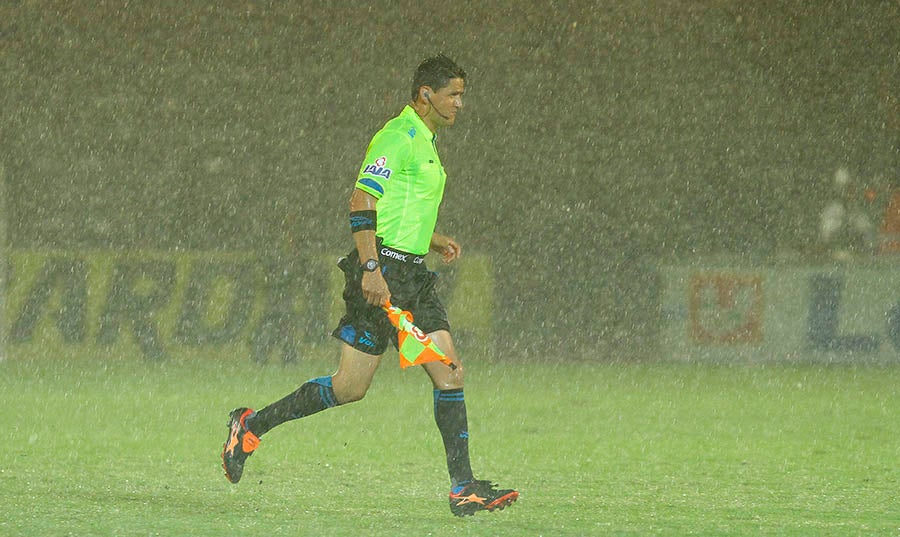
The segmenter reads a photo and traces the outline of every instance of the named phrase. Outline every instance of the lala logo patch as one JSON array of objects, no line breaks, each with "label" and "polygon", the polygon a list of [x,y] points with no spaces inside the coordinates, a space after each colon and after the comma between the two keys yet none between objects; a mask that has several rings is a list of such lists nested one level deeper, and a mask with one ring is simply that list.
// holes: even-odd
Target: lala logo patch
[{"label": "lala logo patch", "polygon": [[373,164],[366,165],[363,171],[364,174],[369,174],[389,179],[392,172],[390,168],[386,167],[386,156],[381,156],[376,159]]}]

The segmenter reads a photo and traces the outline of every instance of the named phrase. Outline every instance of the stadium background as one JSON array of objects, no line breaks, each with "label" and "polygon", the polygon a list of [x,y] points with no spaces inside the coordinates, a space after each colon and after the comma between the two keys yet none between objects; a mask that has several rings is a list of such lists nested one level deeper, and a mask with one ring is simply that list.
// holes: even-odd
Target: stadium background
[{"label": "stadium background", "polygon": [[[738,265],[753,266],[788,259],[797,264],[822,262],[815,247],[818,212],[830,195],[833,170],[844,165],[861,178],[898,182],[900,9],[895,2],[524,2],[505,1],[426,4],[415,2],[301,2],[155,3],[16,1],[0,4],[0,76],[4,105],[0,111],[0,162],[5,170],[8,247],[18,252],[240,252],[309,282],[320,270],[318,260],[349,248],[345,205],[368,138],[407,101],[412,70],[422,58],[443,50],[465,66],[470,74],[465,109],[457,126],[440,136],[440,150],[450,178],[439,228],[456,236],[474,257],[490,261],[494,301],[492,334],[508,355],[617,357],[655,352],[659,327],[660,265],[722,254]],[[308,288],[310,300],[323,300],[318,288]]]}]

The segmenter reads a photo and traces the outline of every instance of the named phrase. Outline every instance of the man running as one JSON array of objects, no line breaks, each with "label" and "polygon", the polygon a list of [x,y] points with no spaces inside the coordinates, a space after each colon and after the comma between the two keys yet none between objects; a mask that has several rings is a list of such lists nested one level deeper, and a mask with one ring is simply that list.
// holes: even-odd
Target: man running
[{"label": "man running", "polygon": [[498,488],[489,481],[475,479],[470,465],[466,406],[463,387],[463,366],[455,351],[446,312],[435,290],[436,275],[427,269],[424,260],[429,250],[438,253],[446,264],[459,258],[463,250],[453,238],[434,232],[446,178],[435,144],[436,132],[455,123],[465,88],[466,72],[446,56],[441,55],[424,60],[415,72],[410,103],[371,139],[350,200],[350,227],[356,247],[338,264],[345,275],[345,313],[332,335],[341,341],[341,355],[337,373],[309,380],[292,393],[258,411],[238,407],[230,414],[229,431],[222,455],[226,477],[234,484],[240,480],[246,459],[258,448],[262,436],[277,425],[364,398],[389,341],[397,345],[397,334],[381,307],[388,302],[412,313],[416,324],[454,362],[455,369],[437,361],[421,364],[432,382],[434,393],[434,417],[444,443],[451,485],[449,500],[451,513],[462,517],[483,510],[503,509],[517,500],[518,491]]}]

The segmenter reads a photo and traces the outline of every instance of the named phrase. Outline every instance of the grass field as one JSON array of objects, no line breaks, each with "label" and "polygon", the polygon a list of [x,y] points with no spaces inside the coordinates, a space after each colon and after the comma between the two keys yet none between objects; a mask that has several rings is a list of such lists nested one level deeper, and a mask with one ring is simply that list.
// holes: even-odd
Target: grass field
[{"label": "grass field", "polygon": [[520,502],[505,511],[457,520],[446,507],[447,479],[441,444],[431,416],[431,392],[421,371],[399,371],[392,359],[383,364],[365,401],[285,425],[267,435],[238,486],[228,484],[221,473],[219,456],[228,410],[242,404],[258,406],[290,392],[305,379],[331,371],[334,362],[321,357],[295,365],[262,367],[231,361],[216,364],[212,359],[156,364],[111,360],[68,363],[18,359],[0,363],[0,398],[7,441],[0,464],[0,484],[5,504],[0,514],[0,536],[231,536],[361,536],[825,535],[896,534],[900,531],[900,507],[896,501],[900,460],[900,367],[742,366],[665,364],[559,364],[469,363],[467,388],[473,464],[478,475],[521,490]]}]

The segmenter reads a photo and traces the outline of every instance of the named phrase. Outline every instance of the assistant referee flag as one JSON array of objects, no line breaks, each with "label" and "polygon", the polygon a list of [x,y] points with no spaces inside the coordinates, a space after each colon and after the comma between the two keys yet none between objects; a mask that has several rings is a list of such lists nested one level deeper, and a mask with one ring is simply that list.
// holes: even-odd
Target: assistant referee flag
[{"label": "assistant referee flag", "polygon": [[394,306],[388,301],[383,307],[391,323],[398,331],[398,349],[401,369],[429,362],[441,361],[453,369],[457,366],[441,351],[428,335],[424,334],[420,329],[413,324],[413,317],[411,313]]}]

